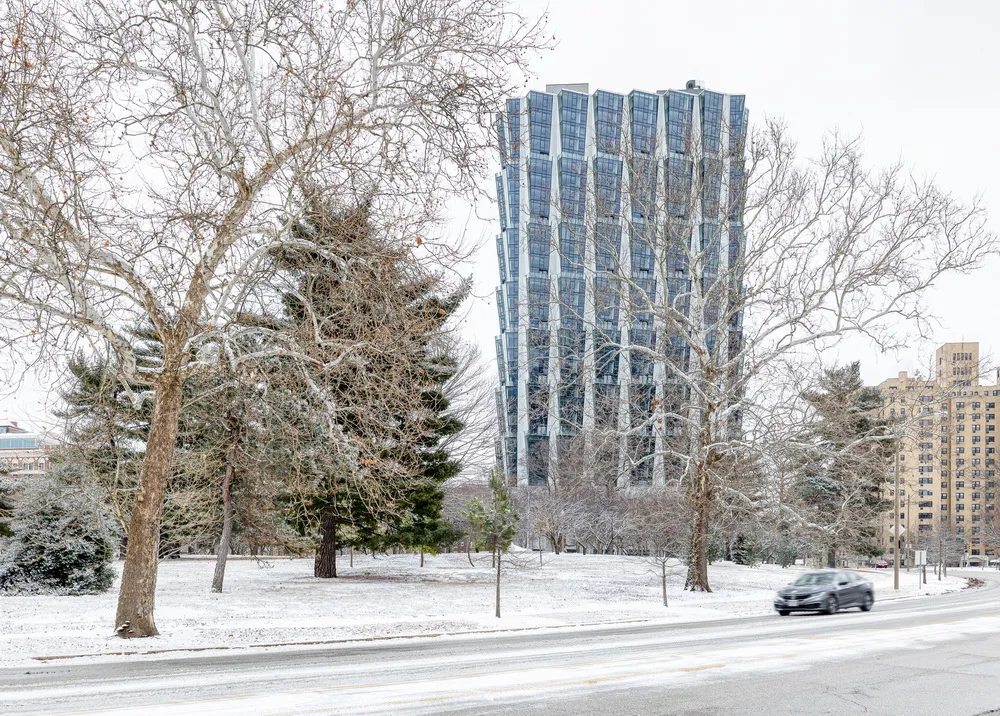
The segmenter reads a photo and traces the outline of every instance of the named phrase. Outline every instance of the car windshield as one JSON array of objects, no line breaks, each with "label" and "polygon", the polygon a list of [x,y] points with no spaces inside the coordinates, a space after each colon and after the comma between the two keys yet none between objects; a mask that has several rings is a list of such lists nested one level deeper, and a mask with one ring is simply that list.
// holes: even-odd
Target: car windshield
[{"label": "car windshield", "polygon": [[818,573],[809,573],[801,576],[792,583],[796,586],[821,585],[833,583],[833,573],[826,573],[820,572]]}]

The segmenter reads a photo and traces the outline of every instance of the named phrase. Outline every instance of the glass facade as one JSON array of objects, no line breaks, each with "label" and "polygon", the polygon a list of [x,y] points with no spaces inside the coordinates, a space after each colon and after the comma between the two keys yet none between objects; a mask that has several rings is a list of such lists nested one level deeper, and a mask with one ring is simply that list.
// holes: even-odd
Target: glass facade
[{"label": "glass facade", "polygon": [[495,180],[500,228],[496,247],[501,285],[496,294],[498,323],[497,368],[503,384],[497,398],[503,433],[497,443],[499,464],[521,484],[542,484],[556,477],[550,460],[583,448],[590,427],[621,427],[620,439],[595,458],[600,465],[619,465],[619,484],[650,485],[681,468],[683,461],[664,454],[662,440],[683,434],[680,420],[656,414],[658,404],[675,411],[690,393],[671,366],[685,371],[691,362],[691,349],[655,319],[663,306],[688,316],[694,290],[704,294],[710,350],[741,345],[742,316],[726,304],[742,291],[743,226],[744,149],[748,115],[744,95],[727,95],[698,88],[657,92],[584,92],[575,87],[512,98],[496,116],[495,134],[502,166]]},{"label": "glass facade", "polygon": [[616,154],[621,151],[621,131],[624,100],[623,96],[599,90],[595,95],[596,118],[595,122],[596,132],[596,147],[598,152]]},{"label": "glass facade", "polygon": [[552,114],[552,95],[536,92],[530,92],[527,101],[529,109],[529,129],[532,153],[546,155],[550,154],[551,140]]},{"label": "glass facade", "polygon": [[561,149],[564,154],[583,156],[585,152],[587,118],[588,96],[572,92],[561,92],[559,98]]}]

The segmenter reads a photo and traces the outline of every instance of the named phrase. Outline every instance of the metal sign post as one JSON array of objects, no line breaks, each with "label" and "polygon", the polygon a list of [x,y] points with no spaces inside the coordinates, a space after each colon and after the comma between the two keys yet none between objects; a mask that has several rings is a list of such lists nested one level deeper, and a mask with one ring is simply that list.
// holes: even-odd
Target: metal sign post
[{"label": "metal sign post", "polygon": [[918,593],[921,587],[920,587],[922,580],[922,576],[925,572],[927,560],[927,550],[914,550],[914,563],[918,568],[917,572],[918,578]]}]

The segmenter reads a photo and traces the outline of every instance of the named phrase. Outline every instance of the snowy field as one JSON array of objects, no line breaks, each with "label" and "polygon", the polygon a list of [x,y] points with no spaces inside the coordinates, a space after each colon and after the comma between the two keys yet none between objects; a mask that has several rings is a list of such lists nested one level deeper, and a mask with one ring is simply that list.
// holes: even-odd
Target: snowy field
[{"label": "snowy field", "polygon": [[[540,568],[536,556],[525,554],[525,565],[504,575],[501,619],[493,617],[494,584],[489,555],[473,555],[477,566],[472,568],[463,553],[427,557],[423,569],[416,555],[356,556],[352,569],[346,557],[338,562],[338,579],[324,580],[312,578],[312,559],[278,559],[260,564],[251,560],[230,560],[227,570],[225,594],[209,592],[214,562],[208,559],[167,560],[160,564],[157,599],[159,637],[123,642],[112,634],[117,586],[104,595],[71,597],[0,597],[0,665],[38,663],[34,658],[65,655],[120,657],[124,653],[377,638],[511,629],[577,626],[642,621],[678,622],[770,614],[773,591],[794,579],[803,567],[783,569],[769,564],[754,569],[721,562],[710,567],[712,594],[683,593],[684,567],[675,567],[668,583],[670,607],[662,607],[659,577],[641,558],[576,554],[546,555]],[[941,582],[931,575],[918,593],[917,572],[901,573],[901,590],[893,593],[891,570],[864,572],[875,585],[876,602],[958,590],[965,586],[965,578],[951,577]]]}]

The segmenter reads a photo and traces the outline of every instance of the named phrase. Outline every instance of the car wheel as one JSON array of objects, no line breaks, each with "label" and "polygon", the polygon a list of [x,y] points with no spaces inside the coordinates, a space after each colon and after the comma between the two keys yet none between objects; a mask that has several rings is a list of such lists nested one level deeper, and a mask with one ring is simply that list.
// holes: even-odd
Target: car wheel
[{"label": "car wheel", "polygon": [[782,616],[788,616],[790,612],[788,611],[790,610],[777,610],[779,615]]},{"label": "car wheel", "polygon": [[871,610],[873,605],[873,596],[869,593],[865,593],[862,600],[862,604],[860,608],[862,612],[867,612]]},{"label": "car wheel", "polygon": [[836,614],[839,609],[839,603],[836,596],[830,595],[827,599],[825,613],[831,615]]}]

